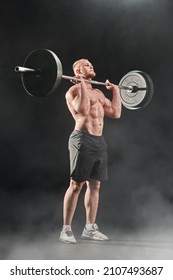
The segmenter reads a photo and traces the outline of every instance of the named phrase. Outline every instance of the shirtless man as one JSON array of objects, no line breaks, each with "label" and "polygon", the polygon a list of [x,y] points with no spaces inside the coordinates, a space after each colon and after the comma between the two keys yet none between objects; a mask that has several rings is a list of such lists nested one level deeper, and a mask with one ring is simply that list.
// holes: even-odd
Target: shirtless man
[{"label": "shirtless man", "polygon": [[92,240],[108,240],[108,238],[105,234],[101,233],[96,223],[95,224],[99,200],[99,192],[101,181],[106,180],[107,178],[107,145],[102,134],[104,123],[104,116],[116,119],[120,118],[121,114],[122,105],[118,86],[106,81],[106,88],[112,91],[112,101],[109,100],[100,90],[93,88],[91,83],[84,82],[84,79],[93,79],[96,75],[92,64],[86,59],[80,59],[73,64],[73,70],[76,77],[80,79],[80,82],[72,86],[66,93],[66,100],[68,108],[72,115],[75,121],[75,125],[74,130],[70,136],[69,141],[70,167],[71,177],[69,188],[67,190],[64,198],[63,215],[63,220],[64,224],[60,236],[59,241],[66,243],[76,243],[76,240],[73,234],[71,226],[77,203],[80,192],[86,182],[86,189],[84,202],[86,213],[86,225],[80,238]]}]

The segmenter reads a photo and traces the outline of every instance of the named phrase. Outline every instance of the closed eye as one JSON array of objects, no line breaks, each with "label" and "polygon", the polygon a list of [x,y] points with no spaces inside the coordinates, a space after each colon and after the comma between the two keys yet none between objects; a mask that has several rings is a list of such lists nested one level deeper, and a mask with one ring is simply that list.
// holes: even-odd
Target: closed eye
[{"label": "closed eye", "polygon": [[93,68],[93,65],[91,64],[85,64],[85,66],[92,68]]}]

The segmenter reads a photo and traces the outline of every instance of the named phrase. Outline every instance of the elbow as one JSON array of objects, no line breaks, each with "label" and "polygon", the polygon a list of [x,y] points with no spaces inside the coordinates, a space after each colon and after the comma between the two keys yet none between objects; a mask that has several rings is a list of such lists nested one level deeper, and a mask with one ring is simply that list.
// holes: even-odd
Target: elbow
[{"label": "elbow", "polygon": [[86,111],[82,111],[78,113],[80,113],[80,115],[84,116],[88,116],[90,114]]},{"label": "elbow", "polygon": [[112,113],[113,113],[112,116],[114,119],[120,119],[122,111],[122,106],[120,103],[120,105],[113,108]]},{"label": "elbow", "polygon": [[121,118],[121,114],[120,114],[116,116],[116,119],[120,119]]},{"label": "elbow", "polygon": [[113,116],[114,119],[120,119],[121,117],[121,110],[117,111],[116,111]]},{"label": "elbow", "polygon": [[120,119],[121,115],[122,114],[115,114],[113,118],[116,119]]},{"label": "elbow", "polygon": [[78,108],[76,111],[81,115],[86,116],[90,113],[89,112],[86,108]]}]

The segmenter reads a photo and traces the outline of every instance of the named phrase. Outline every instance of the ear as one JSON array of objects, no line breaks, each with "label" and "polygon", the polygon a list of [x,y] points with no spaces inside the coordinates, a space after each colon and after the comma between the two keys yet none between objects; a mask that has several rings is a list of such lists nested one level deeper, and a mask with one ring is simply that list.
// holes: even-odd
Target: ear
[{"label": "ear", "polygon": [[80,68],[77,68],[75,72],[76,72],[77,76],[78,75],[82,74]]}]

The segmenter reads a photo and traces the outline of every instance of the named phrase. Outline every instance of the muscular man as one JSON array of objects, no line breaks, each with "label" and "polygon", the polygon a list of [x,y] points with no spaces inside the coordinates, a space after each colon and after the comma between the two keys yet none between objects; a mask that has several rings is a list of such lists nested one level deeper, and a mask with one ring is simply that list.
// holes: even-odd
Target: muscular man
[{"label": "muscular man", "polygon": [[70,136],[69,141],[70,166],[71,178],[69,187],[66,192],[64,199],[63,214],[63,221],[64,223],[59,240],[65,243],[76,243],[76,240],[73,234],[71,226],[77,203],[80,192],[85,183],[86,185],[86,189],[84,202],[86,213],[86,223],[81,238],[93,240],[107,240],[108,238],[105,234],[101,233],[96,223],[96,218],[99,200],[99,192],[101,181],[106,180],[107,178],[107,145],[102,135],[104,123],[104,116],[116,119],[120,118],[122,105],[118,86],[106,81],[106,88],[112,91],[112,102],[99,90],[92,87],[92,84],[85,82],[84,79],[93,79],[96,75],[92,64],[86,59],[80,59],[73,64],[73,70],[76,77],[80,79],[80,82],[70,87],[66,94],[66,100],[68,108],[72,115],[75,121],[75,125],[74,130]]}]

